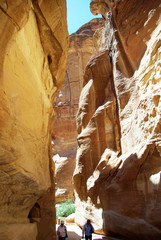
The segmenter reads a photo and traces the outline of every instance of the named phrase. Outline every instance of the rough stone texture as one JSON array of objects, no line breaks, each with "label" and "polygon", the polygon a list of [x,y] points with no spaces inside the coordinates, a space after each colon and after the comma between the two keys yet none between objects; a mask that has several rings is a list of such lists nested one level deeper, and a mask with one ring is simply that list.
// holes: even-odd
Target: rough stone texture
[{"label": "rough stone texture", "polygon": [[77,116],[78,140],[78,147],[74,180],[76,199],[76,221],[79,225],[83,225],[87,218],[91,219],[97,232],[104,232],[109,235],[123,237],[126,239],[161,239],[161,186],[160,182],[161,166],[161,128],[160,124],[161,116],[161,103],[160,99],[161,87],[160,83],[161,79],[161,20],[160,16],[161,12],[161,5],[160,0],[153,1],[135,0],[127,1],[91,0],[91,10],[94,14],[101,13],[106,19],[105,28],[95,34],[97,52],[89,61],[87,65],[84,77],[84,86],[80,96],[79,108]]},{"label": "rough stone texture", "polygon": [[3,240],[15,240],[20,239],[29,240],[35,240],[37,235],[37,227],[36,223],[30,224],[31,223],[22,224],[16,223],[18,224],[1,224],[0,227],[0,239]]},{"label": "rough stone texture", "polygon": [[94,52],[95,47],[94,45],[93,36],[96,30],[104,25],[104,20],[100,18],[96,18],[84,25],[75,33],[70,36],[69,45],[67,68],[65,80],[65,84],[57,95],[54,104],[54,109],[56,113],[56,118],[53,131],[53,158],[55,163],[56,191],[56,202],[64,201],[69,198],[72,199],[74,198],[73,192],[72,177],[74,171],[75,165],[75,160],[77,145],[77,134],[75,118],[78,108],[79,98],[83,83],[83,76],[85,67],[90,57]]},{"label": "rough stone texture", "polygon": [[[4,239],[29,240],[35,240],[38,231],[37,240],[46,239],[46,240],[55,239],[55,220],[54,191],[54,167],[52,162],[51,147],[51,138],[50,134],[54,115],[52,106],[54,95],[62,85],[65,73],[66,66],[68,38],[66,18],[66,3],[64,0],[56,1],[44,0],[40,1],[6,0],[0,2],[0,66],[0,154],[0,207],[1,211],[0,218],[0,239]],[[40,226],[37,231],[35,223],[30,222],[38,221]]]}]

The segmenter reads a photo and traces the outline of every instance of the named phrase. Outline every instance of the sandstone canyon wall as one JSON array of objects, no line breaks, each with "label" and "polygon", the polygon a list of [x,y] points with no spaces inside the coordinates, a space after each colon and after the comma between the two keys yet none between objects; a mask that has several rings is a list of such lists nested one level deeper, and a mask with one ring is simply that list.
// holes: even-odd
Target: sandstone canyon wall
[{"label": "sandstone canyon wall", "polygon": [[76,199],[76,222],[82,226],[87,218],[91,219],[97,232],[104,232],[108,235],[122,237],[126,239],[161,239],[161,151],[161,102],[160,98],[161,90],[161,4],[160,0],[153,1],[135,0],[119,0],[115,1],[109,0],[91,0],[90,8],[93,14],[101,13],[106,20],[104,28],[95,34],[97,52],[92,56],[87,64],[84,77],[83,89],[81,93],[77,118],[78,140],[78,146],[74,176],[74,183]]},{"label": "sandstone canyon wall", "polygon": [[68,199],[74,199],[72,179],[73,174],[75,166],[75,162],[77,146],[77,136],[76,123],[75,119],[78,108],[79,98],[80,94],[83,84],[83,78],[85,67],[89,59],[94,52],[95,48],[93,38],[95,31],[99,28],[103,27],[105,21],[101,18],[95,18],[82,26],[76,33],[70,35],[69,40],[69,45],[67,65],[67,69],[65,78],[65,82],[63,86],[57,95],[54,102],[54,110],[56,114],[54,126],[52,134],[53,138],[53,157],[55,164],[56,193],[56,202],[60,202],[64,201]]},{"label": "sandstone canyon wall", "polygon": [[[66,1],[62,0],[57,1],[55,0],[34,0],[30,1],[18,0],[13,1],[9,0],[2,0],[0,3],[0,76],[0,96],[1,100],[0,109],[0,193],[0,239],[11,240],[50,240],[56,239],[55,232],[55,206],[54,199],[55,195],[54,176],[54,167],[52,163],[51,144],[51,138],[50,133],[53,127],[53,101],[55,93],[63,85],[66,66],[68,42],[68,37],[66,17]],[[38,228],[37,226],[36,221],[38,221]]]}]

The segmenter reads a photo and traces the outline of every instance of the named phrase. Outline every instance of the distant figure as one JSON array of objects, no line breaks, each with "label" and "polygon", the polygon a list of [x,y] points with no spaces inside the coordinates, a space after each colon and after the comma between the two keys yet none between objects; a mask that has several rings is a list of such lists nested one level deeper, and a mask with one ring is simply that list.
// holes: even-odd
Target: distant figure
[{"label": "distant figure", "polygon": [[64,221],[61,221],[61,223],[57,230],[57,234],[59,238],[59,240],[64,240],[68,237],[67,232],[66,226],[64,225]]},{"label": "distant figure", "polygon": [[82,238],[84,238],[84,233],[85,235],[85,239],[88,240],[92,240],[92,233],[94,233],[94,229],[92,225],[90,220],[88,219],[86,224],[84,225],[82,233]]}]

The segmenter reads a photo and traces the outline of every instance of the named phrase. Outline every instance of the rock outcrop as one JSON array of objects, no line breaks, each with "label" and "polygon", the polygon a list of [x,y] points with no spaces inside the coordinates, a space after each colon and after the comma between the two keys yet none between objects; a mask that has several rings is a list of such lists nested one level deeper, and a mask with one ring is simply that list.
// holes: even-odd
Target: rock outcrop
[{"label": "rock outcrop", "polygon": [[160,66],[161,52],[161,7],[160,0],[153,1],[135,0],[114,1],[106,0],[91,0],[91,10],[94,14],[101,13],[106,20],[104,29],[98,31],[95,35],[97,51],[91,58],[87,65],[84,77],[84,84],[79,103],[79,108],[77,116],[78,142],[78,146],[76,164],[74,175],[74,181],[76,200],[76,222],[82,226],[87,218],[91,219],[97,232],[104,232],[108,235],[117,236],[127,239],[161,239],[161,219],[160,215],[161,207],[160,201],[161,197],[161,183],[160,179],[161,169],[161,103],[160,98],[161,90],[160,86],[161,76]]},{"label": "rock outcrop", "polygon": [[[68,43],[68,37],[66,17],[66,2],[63,0],[58,1],[54,0],[51,1],[39,0],[26,1],[22,0],[8,1],[2,0],[0,3],[0,32],[1,36],[0,43],[0,97],[1,101],[0,110],[0,179],[1,184],[0,191],[0,239],[11,240],[34,240],[55,239],[55,204],[54,166],[52,162],[51,145],[51,138],[50,134],[53,127],[53,102],[54,96],[63,83],[66,67]],[[38,229],[36,222],[38,222]]]},{"label": "rock outcrop", "polygon": [[74,34],[70,35],[69,44],[68,58],[67,63],[67,69],[65,79],[65,83],[56,97],[54,103],[54,109],[56,114],[54,127],[52,137],[53,135],[53,158],[55,163],[56,193],[56,202],[60,202],[69,199],[74,199],[72,179],[73,174],[75,166],[75,162],[77,146],[77,136],[76,123],[75,119],[78,108],[79,98],[80,94],[83,84],[83,78],[85,67],[89,59],[94,52],[95,47],[94,45],[93,36],[96,30],[104,26],[104,20],[100,18],[96,18],[84,25]]}]

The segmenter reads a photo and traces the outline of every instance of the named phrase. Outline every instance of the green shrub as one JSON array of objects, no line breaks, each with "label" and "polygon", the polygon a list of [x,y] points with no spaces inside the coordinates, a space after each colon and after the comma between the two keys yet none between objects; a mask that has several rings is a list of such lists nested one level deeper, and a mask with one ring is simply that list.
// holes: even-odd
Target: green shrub
[{"label": "green shrub", "polygon": [[60,207],[57,207],[56,212],[57,217],[66,217],[73,213],[75,213],[75,207],[73,202],[69,199],[68,200],[68,201],[62,203]]}]

